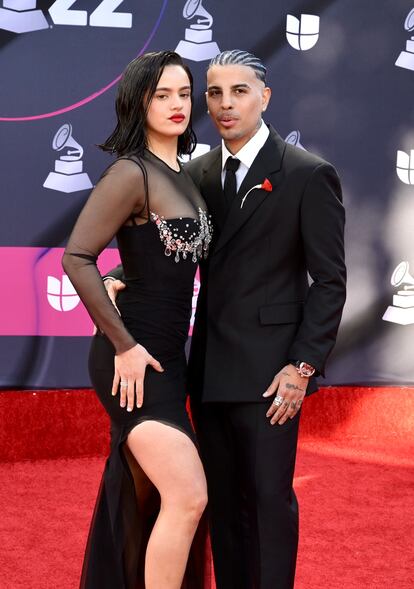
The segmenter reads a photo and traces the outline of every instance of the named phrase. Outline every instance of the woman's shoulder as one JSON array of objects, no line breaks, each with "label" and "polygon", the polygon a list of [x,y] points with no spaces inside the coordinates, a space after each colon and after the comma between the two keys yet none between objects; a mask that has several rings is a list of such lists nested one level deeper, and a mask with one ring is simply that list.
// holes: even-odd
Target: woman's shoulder
[{"label": "woman's shoulder", "polygon": [[126,181],[133,181],[135,182],[143,179],[146,174],[145,166],[141,158],[134,154],[127,154],[118,157],[107,166],[102,174],[102,178],[110,174],[114,176],[122,177]]},{"label": "woman's shoulder", "polygon": [[110,192],[112,194],[123,195],[123,198],[130,198],[136,203],[142,203],[146,201],[147,189],[147,175],[145,169],[137,163],[139,161],[132,157],[123,155],[113,160],[105,169],[101,175],[98,183],[100,188]]}]

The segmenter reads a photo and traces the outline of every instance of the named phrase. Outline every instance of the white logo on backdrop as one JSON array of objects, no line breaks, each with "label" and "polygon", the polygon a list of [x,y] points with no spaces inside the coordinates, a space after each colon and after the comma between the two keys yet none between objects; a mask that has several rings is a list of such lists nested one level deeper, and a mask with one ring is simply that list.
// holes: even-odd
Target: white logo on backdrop
[{"label": "white logo on backdrop", "polygon": [[290,144],[294,145],[301,149],[306,151],[305,147],[300,143],[300,139],[301,135],[299,130],[295,130],[288,134],[288,135],[285,139],[286,142]]},{"label": "white logo on backdrop", "polygon": [[315,15],[306,14],[302,14],[299,20],[293,15],[287,14],[286,31],[286,36],[289,43],[294,49],[303,51],[311,49],[317,43],[319,36],[320,17]]},{"label": "white logo on backdrop", "polygon": [[[410,40],[406,40],[406,51],[402,51],[399,56],[395,63],[396,66],[411,70],[414,70],[414,36],[411,36]],[[405,29],[409,32],[412,32],[414,29],[414,9],[412,9],[407,16],[404,25]]]},{"label": "white logo on backdrop", "polygon": [[82,159],[83,153],[83,149],[80,144],[75,141],[72,136],[72,128],[71,124],[67,123],[60,127],[53,139],[52,146],[55,151],[66,150],[59,158],[55,160],[55,171],[50,172],[43,185],[46,188],[63,192],[69,193],[92,188],[92,184],[87,173],[83,172],[83,164]]},{"label": "white logo on backdrop", "polygon": [[409,272],[409,261],[402,261],[395,269],[391,278],[391,285],[400,288],[393,296],[393,305],[389,306],[383,316],[383,320],[403,325],[414,324],[414,279]]},{"label": "white logo on backdrop", "polygon": [[[114,12],[125,0],[101,0],[89,15],[87,10],[70,9],[77,0],[55,0],[48,11],[52,20],[55,25],[80,26],[104,27],[117,28],[132,28],[132,13]],[[0,8],[0,28],[16,33],[22,33],[50,28],[42,10],[36,10],[37,0],[3,0],[3,8]]]},{"label": "white logo on backdrop", "polygon": [[396,172],[400,180],[406,184],[414,184],[414,150],[410,150],[410,154],[398,149],[397,154]]},{"label": "white logo on backdrop", "polygon": [[49,9],[49,13],[54,23],[61,25],[87,26],[89,17],[89,26],[119,28],[132,28],[132,13],[114,12],[122,4],[124,0],[102,0],[94,10],[90,14],[85,10],[70,9],[76,0],[56,0]]},{"label": "white logo on backdrop", "polygon": [[80,299],[75,290],[67,275],[62,275],[62,279],[61,281],[57,278],[53,276],[47,276],[47,299],[52,308],[58,311],[68,312],[74,309],[79,303]]},{"label": "white logo on backdrop", "polygon": [[212,31],[213,17],[205,9],[202,5],[203,0],[187,0],[183,10],[183,17],[187,20],[197,19],[189,27],[185,29],[185,40],[181,40],[177,46],[175,51],[184,58],[195,61],[202,61],[209,60],[216,56],[220,51],[217,43],[212,40]]},{"label": "white logo on backdrop", "polygon": [[22,33],[50,28],[42,10],[36,10],[36,0],[3,0],[3,8],[0,8],[0,28],[15,33]]},{"label": "white logo on backdrop", "polygon": [[183,162],[187,162],[188,161],[196,158],[210,151],[210,145],[206,144],[198,143],[195,149],[192,154],[180,156],[180,160]]}]

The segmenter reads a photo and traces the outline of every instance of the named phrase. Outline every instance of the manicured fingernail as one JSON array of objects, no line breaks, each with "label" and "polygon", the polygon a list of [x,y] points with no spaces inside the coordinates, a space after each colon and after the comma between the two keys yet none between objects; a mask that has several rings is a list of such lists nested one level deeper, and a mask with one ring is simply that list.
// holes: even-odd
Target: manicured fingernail
[{"label": "manicured fingernail", "polygon": [[128,406],[127,409],[128,412],[131,412],[133,408]]}]

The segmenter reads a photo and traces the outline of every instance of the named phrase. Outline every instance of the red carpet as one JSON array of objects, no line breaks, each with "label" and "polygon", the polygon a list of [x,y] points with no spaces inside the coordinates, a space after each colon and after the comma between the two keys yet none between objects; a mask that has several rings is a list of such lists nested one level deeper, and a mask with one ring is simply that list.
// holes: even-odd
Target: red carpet
[{"label": "red carpet", "polygon": [[[295,484],[301,508],[301,532],[296,589],[414,589],[413,543],[414,483],[413,403],[414,391],[409,389],[337,389],[325,389],[307,400],[303,412]],[[106,419],[90,391],[66,392],[6,392],[0,393],[1,447],[0,480],[0,589],[77,589],[84,544],[103,464],[107,441]],[[55,459],[42,459],[49,455]]]}]

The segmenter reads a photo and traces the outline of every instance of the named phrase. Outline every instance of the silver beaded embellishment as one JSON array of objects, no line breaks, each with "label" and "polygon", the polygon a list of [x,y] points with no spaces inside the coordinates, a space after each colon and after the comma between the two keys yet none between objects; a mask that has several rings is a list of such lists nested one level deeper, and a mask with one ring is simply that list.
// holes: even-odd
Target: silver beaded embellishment
[{"label": "silver beaded embellishment", "polygon": [[[193,230],[190,229],[190,223],[186,223],[185,236],[183,236],[178,228],[173,226],[173,220],[169,221],[162,216],[152,212],[150,213],[151,219],[157,226],[159,231],[161,241],[165,246],[164,252],[166,256],[170,256],[175,252],[174,262],[180,262],[180,253],[185,261],[188,254],[192,254],[192,261],[195,262],[203,257],[206,258],[208,254],[209,245],[211,241],[213,229],[210,216],[203,210],[199,206],[198,210],[199,220],[193,219]],[[181,216],[179,220],[184,219]]]}]

